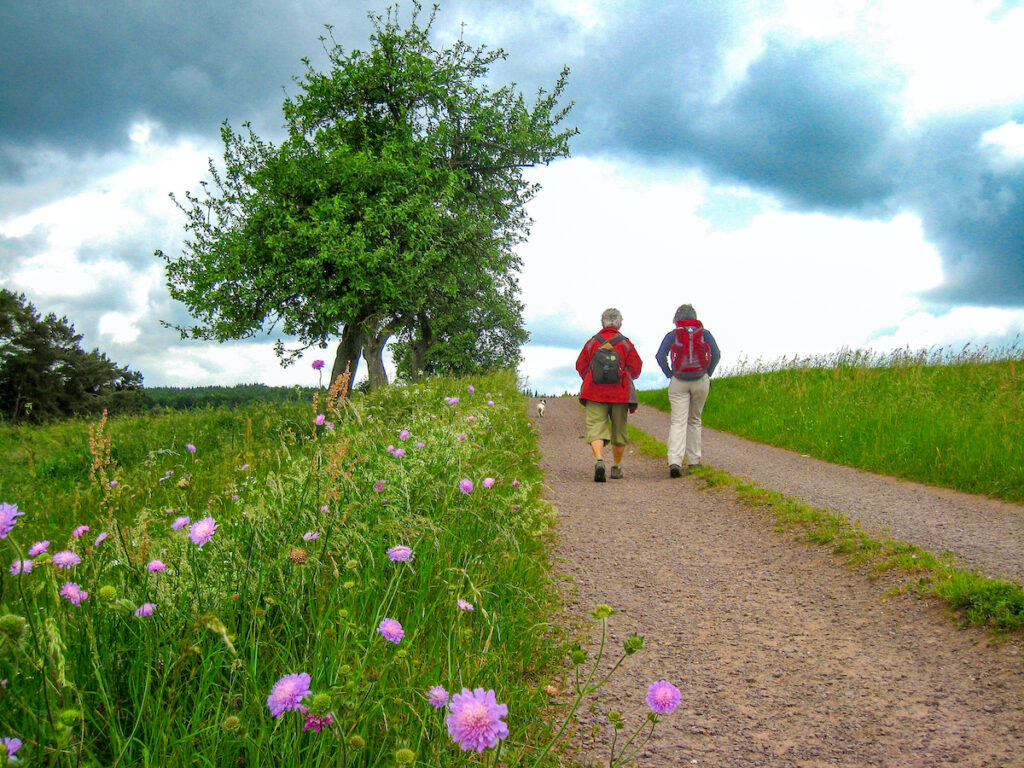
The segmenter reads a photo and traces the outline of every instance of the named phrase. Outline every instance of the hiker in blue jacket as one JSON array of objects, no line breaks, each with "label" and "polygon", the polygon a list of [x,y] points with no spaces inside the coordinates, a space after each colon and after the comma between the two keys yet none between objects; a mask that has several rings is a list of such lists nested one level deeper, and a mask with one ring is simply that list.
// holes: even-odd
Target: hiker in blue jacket
[{"label": "hiker in blue jacket", "polygon": [[700,464],[702,445],[702,412],[710,387],[710,379],[721,357],[717,343],[711,333],[704,328],[691,304],[683,304],[676,310],[674,318],[676,327],[665,336],[655,357],[665,376],[669,378],[668,397],[671,407],[671,423],[668,437],[667,452],[670,475],[674,479],[682,476],[684,461],[687,472]]}]

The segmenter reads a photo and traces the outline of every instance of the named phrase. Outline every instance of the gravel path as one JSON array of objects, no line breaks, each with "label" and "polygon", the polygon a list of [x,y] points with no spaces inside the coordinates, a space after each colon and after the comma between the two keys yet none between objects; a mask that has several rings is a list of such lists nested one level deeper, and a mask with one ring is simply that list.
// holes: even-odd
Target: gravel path
[{"label": "gravel path", "polygon": [[[583,417],[574,399],[549,400],[545,417],[536,421],[549,497],[559,511],[559,543],[554,552],[570,612],[582,620],[596,603],[608,603],[618,611],[609,621],[614,649],[633,631],[646,637],[645,648],[626,662],[601,692],[594,708],[583,707],[573,742],[584,765],[608,765],[608,708],[618,709],[634,726],[646,715],[645,692],[651,682],[666,677],[683,691],[682,705],[659,724],[657,732],[633,764],[641,767],[697,765],[718,767],[945,766],[1024,768],[1024,659],[1017,641],[997,643],[982,629],[958,630],[943,608],[930,601],[886,596],[884,585],[848,568],[824,549],[805,546],[776,531],[762,512],[739,505],[727,489],[699,490],[693,479],[670,480],[662,461],[627,454],[624,480],[593,483],[589,448],[582,439]],[[724,454],[717,435],[708,440],[707,463]]]},{"label": "gravel path", "polygon": [[[885,476],[802,456],[798,453],[753,442],[730,434],[704,429],[703,462],[814,506],[845,514],[849,520],[858,522],[865,531],[883,532],[891,538],[916,545],[936,554],[946,551],[953,552],[961,565],[1024,585],[1024,506]],[[631,423],[664,442],[669,429],[669,414],[643,405]]]}]

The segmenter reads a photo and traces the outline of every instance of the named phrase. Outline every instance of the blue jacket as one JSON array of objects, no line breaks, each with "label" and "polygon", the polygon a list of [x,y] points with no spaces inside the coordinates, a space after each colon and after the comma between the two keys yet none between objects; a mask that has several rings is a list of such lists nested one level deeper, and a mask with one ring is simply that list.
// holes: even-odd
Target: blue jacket
[{"label": "blue jacket", "polygon": [[[655,356],[659,366],[667,378],[672,378],[673,374],[668,360],[670,348],[675,338],[673,329],[665,336]],[[703,335],[704,340],[708,343],[711,349],[711,359],[706,372],[709,377],[712,375],[721,357],[719,348],[712,334],[705,327]],[[705,374],[699,373],[682,374],[677,377],[683,380],[698,380]]]}]

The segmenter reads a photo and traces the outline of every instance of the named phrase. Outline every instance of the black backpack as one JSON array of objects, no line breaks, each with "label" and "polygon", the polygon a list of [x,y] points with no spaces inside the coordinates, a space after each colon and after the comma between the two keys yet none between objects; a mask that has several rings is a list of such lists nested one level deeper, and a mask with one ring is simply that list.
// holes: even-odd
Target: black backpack
[{"label": "black backpack", "polygon": [[614,345],[626,339],[622,334],[618,334],[606,340],[599,335],[592,337],[598,342],[598,346],[595,350],[590,363],[590,370],[592,374],[592,379],[595,384],[617,384],[621,380],[623,371],[623,362],[621,357]]}]

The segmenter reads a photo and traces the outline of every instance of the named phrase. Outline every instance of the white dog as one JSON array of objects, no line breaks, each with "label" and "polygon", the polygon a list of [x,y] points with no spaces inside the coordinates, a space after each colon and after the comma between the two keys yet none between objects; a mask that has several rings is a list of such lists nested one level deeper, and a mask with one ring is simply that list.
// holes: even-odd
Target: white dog
[{"label": "white dog", "polygon": [[546,400],[542,399],[537,403],[536,409],[538,417],[543,417],[546,406]]}]

